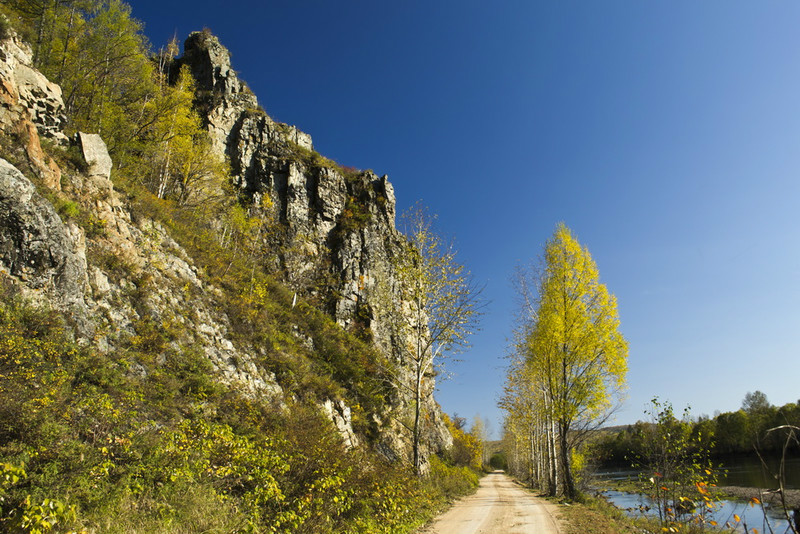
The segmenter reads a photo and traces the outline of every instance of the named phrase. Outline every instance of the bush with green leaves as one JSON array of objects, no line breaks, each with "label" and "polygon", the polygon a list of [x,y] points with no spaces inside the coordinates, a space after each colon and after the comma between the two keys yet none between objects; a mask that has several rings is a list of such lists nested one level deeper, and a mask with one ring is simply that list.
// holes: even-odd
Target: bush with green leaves
[{"label": "bush with green leaves", "polygon": [[703,445],[703,436],[692,434],[692,427],[688,409],[684,410],[681,420],[675,416],[672,405],[654,398],[650,407],[646,412],[651,418],[651,424],[642,426],[635,438],[639,443],[639,452],[632,463],[640,472],[640,487],[656,511],[662,528],[671,532],[676,532],[692,525],[716,525],[709,515],[719,499],[713,492],[716,480],[715,471],[707,450]]}]

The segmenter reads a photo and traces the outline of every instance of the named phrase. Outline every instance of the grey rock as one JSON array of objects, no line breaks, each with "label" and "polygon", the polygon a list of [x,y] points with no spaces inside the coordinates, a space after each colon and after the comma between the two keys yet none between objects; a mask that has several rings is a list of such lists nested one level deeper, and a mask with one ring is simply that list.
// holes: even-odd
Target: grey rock
[{"label": "grey rock", "polygon": [[15,34],[8,38],[0,40],[0,124],[6,127],[16,125],[22,116],[29,116],[41,135],[66,143],[67,139],[63,132],[63,127],[66,123],[65,107],[62,98],[61,88],[56,84],[49,82],[44,75],[32,67],[32,55],[29,47],[22,42]]},{"label": "grey rock", "polygon": [[236,72],[232,69],[230,61],[230,52],[219,41],[217,37],[205,31],[191,33],[184,43],[184,51],[183,62],[189,65],[198,90],[218,92],[228,95],[234,95],[245,91],[245,86],[238,78]]},{"label": "grey rock", "polygon": [[83,299],[86,280],[86,263],[75,250],[76,246],[70,235],[70,230],[61,220],[52,205],[38,194],[34,185],[17,169],[5,160],[0,159],[0,267],[32,289],[48,294],[59,307],[70,313],[84,334],[89,333],[91,329],[86,319],[86,307]]},{"label": "grey rock", "polygon": [[346,449],[353,449],[357,447],[359,443],[358,438],[353,430],[352,425],[351,409],[342,400],[334,401],[330,399],[326,399],[321,406],[322,410],[333,423],[342,439]]},{"label": "grey rock", "polygon": [[[403,251],[406,241],[395,227],[395,193],[387,176],[378,176],[370,171],[347,171],[329,163],[314,153],[311,138],[294,127],[275,122],[259,108],[255,97],[248,92],[231,67],[230,54],[215,37],[203,32],[192,34],[185,44],[185,56],[179,61],[188,65],[198,80],[198,97],[207,103],[206,123],[217,151],[229,158],[235,183],[249,196],[255,206],[261,206],[265,197],[269,199],[270,211],[265,215],[281,228],[265,246],[264,254],[267,258],[273,250],[280,250],[276,263],[286,283],[302,298],[318,292],[319,280],[326,280],[327,293],[321,300],[334,302],[328,311],[343,328],[351,328],[359,321],[370,330],[376,347],[388,358],[400,364],[399,381],[410,379],[411,370],[398,347],[405,343],[394,328],[391,307],[400,297],[399,281],[392,259]],[[395,399],[387,406],[381,448],[388,457],[410,457],[411,450],[407,434],[392,421],[394,412],[409,412],[411,403],[402,387],[397,387]],[[426,428],[426,440],[433,452],[446,449],[452,442],[433,399],[429,399],[426,410],[432,414],[430,428]],[[326,407],[327,413],[340,428],[332,407]]]},{"label": "grey rock", "polygon": [[105,143],[99,134],[90,134],[82,132],[77,132],[76,137],[84,158],[89,167],[88,176],[99,176],[110,179],[113,163],[108,151]]}]

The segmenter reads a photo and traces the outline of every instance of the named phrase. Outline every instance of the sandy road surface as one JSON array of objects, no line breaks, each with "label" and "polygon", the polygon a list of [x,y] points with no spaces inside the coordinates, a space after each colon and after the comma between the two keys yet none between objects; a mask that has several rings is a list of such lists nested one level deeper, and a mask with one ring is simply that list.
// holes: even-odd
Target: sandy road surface
[{"label": "sandy road surface", "polygon": [[419,532],[422,534],[558,534],[559,530],[554,515],[555,506],[534,496],[516,484],[505,474],[496,472],[488,475],[482,479],[477,493],[459,501],[448,511],[442,515],[432,524]]}]

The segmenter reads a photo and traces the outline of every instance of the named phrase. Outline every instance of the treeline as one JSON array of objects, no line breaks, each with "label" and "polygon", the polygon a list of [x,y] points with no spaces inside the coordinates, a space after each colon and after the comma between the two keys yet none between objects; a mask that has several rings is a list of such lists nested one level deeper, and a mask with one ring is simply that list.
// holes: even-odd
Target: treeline
[{"label": "treeline", "polygon": [[[785,425],[800,426],[800,401],[786,404],[780,407],[771,405],[763,392],[757,391],[745,396],[741,409],[716,415],[712,418],[702,416],[695,420],[688,420],[686,416],[684,423],[693,443],[699,448],[715,457],[732,454],[753,454],[757,451],[762,454],[780,456],[785,445],[786,433],[769,430]],[[647,437],[652,431],[653,421],[639,421],[617,432],[601,432],[596,436],[591,445],[589,455],[597,464],[614,465],[630,465],[632,461],[645,455]],[[797,450],[797,444],[791,443],[792,450]]]}]

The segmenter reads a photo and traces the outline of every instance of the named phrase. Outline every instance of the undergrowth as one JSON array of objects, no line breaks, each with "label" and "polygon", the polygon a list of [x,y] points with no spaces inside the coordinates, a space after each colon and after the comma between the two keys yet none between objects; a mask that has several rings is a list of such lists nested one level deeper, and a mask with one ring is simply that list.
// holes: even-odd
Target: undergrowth
[{"label": "undergrowth", "polygon": [[[144,343],[124,353],[104,355],[70,341],[59,315],[6,294],[0,305],[0,452],[3,484],[0,488],[0,531],[35,532],[32,522],[22,526],[22,517],[55,524],[50,532],[87,531],[115,533],[150,532],[329,532],[376,533],[405,532],[423,523],[449,499],[472,489],[478,480],[472,471],[433,461],[432,477],[419,479],[402,466],[388,464],[369,450],[346,450],[337,432],[313,404],[297,401],[279,407],[248,397],[216,380],[208,362],[191,348],[163,352],[159,363],[144,356],[164,347]],[[128,372],[134,361],[150,367],[146,375]]]},{"label": "undergrowth", "polygon": [[576,502],[561,507],[560,511],[566,521],[561,522],[565,527],[565,534],[632,534],[641,533],[640,529],[632,519],[624,515],[622,511],[601,499],[583,494],[581,502]]}]

